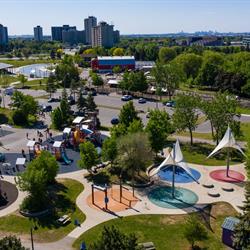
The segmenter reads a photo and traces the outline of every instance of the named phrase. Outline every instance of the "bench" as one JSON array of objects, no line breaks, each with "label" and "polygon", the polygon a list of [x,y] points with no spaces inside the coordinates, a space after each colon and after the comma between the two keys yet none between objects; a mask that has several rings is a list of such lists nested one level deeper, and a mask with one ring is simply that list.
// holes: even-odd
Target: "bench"
[{"label": "bench", "polygon": [[208,195],[215,198],[220,197],[220,194],[218,192],[214,191],[215,192],[208,192]]},{"label": "bench", "polygon": [[234,188],[230,187],[222,187],[222,190],[228,192],[233,192],[234,190]]},{"label": "bench", "polygon": [[214,186],[215,185],[211,184],[207,183],[209,184],[202,184],[203,187],[208,188],[214,188]]},{"label": "bench", "polygon": [[146,242],[144,243],[140,243],[139,246],[141,246],[143,250],[155,250],[156,249],[153,242]]},{"label": "bench", "polygon": [[59,223],[63,225],[64,225],[68,222],[70,221],[70,216],[66,215],[64,215],[60,217],[57,221]]}]

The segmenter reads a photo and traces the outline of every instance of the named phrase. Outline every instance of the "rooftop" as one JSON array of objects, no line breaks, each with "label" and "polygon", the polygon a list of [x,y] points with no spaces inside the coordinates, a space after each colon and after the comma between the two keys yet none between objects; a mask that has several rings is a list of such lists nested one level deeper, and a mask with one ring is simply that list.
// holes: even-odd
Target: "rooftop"
[{"label": "rooftop", "polygon": [[5,69],[7,69],[13,67],[13,65],[8,64],[4,63],[0,63],[0,70]]},{"label": "rooftop", "polygon": [[133,59],[134,60],[135,59],[134,56],[98,56],[98,58],[97,56],[98,60],[112,60],[127,59]]}]

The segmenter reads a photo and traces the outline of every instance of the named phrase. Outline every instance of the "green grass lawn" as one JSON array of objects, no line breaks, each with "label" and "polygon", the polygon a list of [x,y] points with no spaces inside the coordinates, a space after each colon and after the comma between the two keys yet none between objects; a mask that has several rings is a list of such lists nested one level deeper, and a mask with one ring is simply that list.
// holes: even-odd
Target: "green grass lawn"
[{"label": "green grass lawn", "polygon": [[4,74],[6,75],[1,75],[0,80],[0,85],[3,85],[5,82],[8,86],[10,83],[16,82],[18,81],[17,77],[13,76],[14,75],[10,75]]},{"label": "green grass lawn", "polygon": [[[83,190],[84,188],[82,184],[74,180],[68,179],[61,179],[57,181],[60,183],[57,185],[58,191],[56,205],[56,213],[52,215],[44,217],[38,220],[33,220],[22,216],[17,212],[7,216],[0,218],[0,233],[13,233],[25,235],[29,234],[31,225],[35,225],[38,226],[38,229],[34,231],[34,239],[39,242],[51,242],[56,241],[64,237],[75,228],[74,221],[77,218],[81,224],[85,219],[85,215],[81,211],[75,204],[75,201],[78,196]],[[70,215],[71,219],[70,223],[64,226],[59,225],[56,221],[58,217],[65,214]]]},{"label": "green grass lawn", "polygon": [[0,60],[1,63],[4,63],[13,65],[15,67],[19,67],[28,65],[32,64],[49,63],[57,63],[58,61],[59,60],[43,59],[22,59],[18,60]]},{"label": "green grass lawn", "polygon": [[[220,153],[208,159],[207,158],[208,155],[212,152],[215,147],[214,145],[206,144],[196,143],[192,146],[188,143],[184,144],[181,144],[181,148],[185,159],[187,162],[192,163],[211,166],[216,166],[225,165],[226,163],[226,157],[227,153],[224,149],[220,151]],[[240,153],[235,150],[234,150],[231,155],[231,164],[236,164],[242,162],[244,162],[244,158]]]},{"label": "green grass lawn", "polygon": [[237,110],[240,114],[250,114],[250,108],[238,107]]},{"label": "green grass lawn", "polygon": [[[45,78],[41,79],[36,79],[29,81],[27,81],[24,85],[24,86],[28,86],[30,89],[41,90],[45,90],[46,88],[46,83],[47,79]],[[20,83],[18,84],[17,85],[16,83],[15,88],[22,88],[22,84]]]},{"label": "green grass lawn", "polygon": [[[149,242],[153,242],[157,250],[186,250],[190,249],[189,243],[187,241],[184,237],[184,230],[183,226],[188,215],[138,215],[136,216],[130,216],[111,220],[107,222],[98,225],[84,233],[74,242],[73,247],[78,250],[82,241],[84,241],[87,246],[95,241],[102,231],[104,226],[111,226],[113,225],[126,234],[133,233],[138,237],[138,243]],[[204,211],[197,214],[206,227],[208,234],[208,239],[202,243],[199,243],[200,249],[213,250],[227,249],[221,242],[221,226],[226,216],[235,216],[236,212],[229,203],[216,203],[207,207]]]}]

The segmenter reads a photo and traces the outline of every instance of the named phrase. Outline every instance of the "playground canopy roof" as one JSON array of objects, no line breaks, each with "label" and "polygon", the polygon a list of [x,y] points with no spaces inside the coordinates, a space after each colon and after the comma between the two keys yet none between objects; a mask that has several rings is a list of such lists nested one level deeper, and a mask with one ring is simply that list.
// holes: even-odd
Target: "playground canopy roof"
[{"label": "playground canopy roof", "polygon": [[73,120],[73,124],[77,124],[81,123],[84,118],[85,117],[79,117],[81,116],[77,117]]},{"label": "playground canopy roof", "polygon": [[88,124],[92,122],[92,120],[90,119],[86,119],[88,120],[84,120],[82,123],[84,124]]},{"label": "playground canopy roof", "polygon": [[17,158],[16,163],[16,165],[24,165],[26,160],[26,158]]},{"label": "playground canopy roof", "polygon": [[220,142],[217,146],[208,157],[208,158],[212,156],[217,153],[217,152],[223,148],[225,148],[229,147],[234,148],[238,150],[244,155],[244,153],[240,147],[236,142],[231,129],[229,126],[224,136]]},{"label": "playground canopy roof", "polygon": [[53,145],[54,148],[60,148],[62,144],[62,141],[55,141]]},{"label": "playground canopy roof", "polygon": [[34,146],[36,142],[32,140],[29,140],[27,144],[27,147],[34,147]]},{"label": "playground canopy roof", "polygon": [[196,180],[192,173],[191,173],[190,169],[188,165],[184,160],[183,154],[182,154],[179,142],[179,140],[177,140],[172,150],[168,155],[164,161],[154,170],[149,174],[152,176],[158,173],[162,167],[169,165],[174,165],[179,167],[183,169],[195,180]]},{"label": "playground canopy roof", "polygon": [[71,128],[64,128],[63,133],[69,134],[71,132]]}]

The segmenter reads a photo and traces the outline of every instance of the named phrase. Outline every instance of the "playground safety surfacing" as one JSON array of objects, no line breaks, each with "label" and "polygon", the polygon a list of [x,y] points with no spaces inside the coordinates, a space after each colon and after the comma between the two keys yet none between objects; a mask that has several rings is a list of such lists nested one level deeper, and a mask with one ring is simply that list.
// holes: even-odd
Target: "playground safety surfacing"
[{"label": "playground safety surfacing", "polygon": [[[116,187],[115,187],[108,189],[108,202],[107,204],[108,208],[107,210],[111,212],[120,212],[131,208],[134,207],[139,200],[138,198],[134,197],[131,191],[124,189],[123,188],[121,203],[120,200],[120,189]],[[105,196],[104,192],[100,191],[95,191],[94,194],[95,198],[95,202],[96,203],[92,204],[92,195],[90,194],[87,198],[87,204],[91,207],[98,210],[105,210]]]},{"label": "playground safety surfacing", "polygon": [[[201,176],[200,172],[192,168],[190,168],[190,171],[195,179],[195,180],[184,170],[181,168],[177,166],[175,168],[175,182],[178,183],[189,183],[199,180]],[[159,171],[158,175],[160,178],[162,180],[171,182],[173,177],[173,166],[167,166]]]},{"label": "playground safety surfacing", "polygon": [[222,182],[237,183],[243,182],[245,180],[245,176],[239,172],[233,170],[229,170],[229,173],[227,177],[226,170],[215,170],[210,173],[210,177],[215,180],[218,181]]},{"label": "playground safety surfacing", "polygon": [[172,187],[166,186],[162,186],[154,189],[149,192],[148,197],[151,202],[156,205],[160,207],[171,209],[175,209],[179,208],[180,209],[187,208],[196,204],[198,200],[198,196],[193,192],[190,190],[183,188],[175,188],[175,194],[173,199],[172,194]]}]

